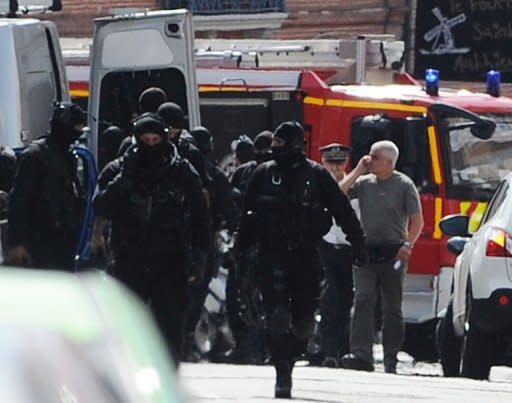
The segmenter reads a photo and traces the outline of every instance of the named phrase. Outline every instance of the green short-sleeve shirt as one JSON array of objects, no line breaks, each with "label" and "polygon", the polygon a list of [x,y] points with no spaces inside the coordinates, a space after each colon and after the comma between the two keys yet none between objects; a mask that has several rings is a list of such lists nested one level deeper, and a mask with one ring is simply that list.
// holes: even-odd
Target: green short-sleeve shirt
[{"label": "green short-sleeve shirt", "polygon": [[352,187],[349,192],[350,197],[359,199],[362,225],[366,233],[368,244],[380,245],[401,243],[407,239],[408,219],[411,215],[421,212],[421,206],[418,192],[412,180],[401,172],[394,171],[393,175],[385,180],[380,180],[373,174],[369,174],[359,177]]}]

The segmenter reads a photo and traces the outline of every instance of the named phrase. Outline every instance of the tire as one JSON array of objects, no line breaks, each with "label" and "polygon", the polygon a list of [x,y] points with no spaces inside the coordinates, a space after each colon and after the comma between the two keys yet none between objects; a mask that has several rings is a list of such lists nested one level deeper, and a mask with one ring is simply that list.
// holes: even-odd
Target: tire
[{"label": "tire", "polygon": [[496,335],[485,332],[475,325],[472,317],[473,313],[471,308],[472,302],[472,296],[471,281],[468,281],[466,312],[467,329],[464,339],[464,345],[462,363],[462,370],[461,375],[468,378],[480,380],[485,380],[489,378],[490,370],[494,360],[494,356],[496,349]]},{"label": "tire", "polygon": [[462,344],[463,340],[459,337],[456,336],[453,326],[453,307],[451,302],[447,307],[446,316],[439,321],[436,331],[436,339],[439,356],[443,371],[443,375],[446,377],[456,377],[460,375],[461,353]]},{"label": "tire", "polygon": [[484,332],[475,325],[470,324],[469,329],[465,336],[463,357],[462,364],[462,376],[473,379],[484,380],[489,379],[490,370],[493,362],[496,342],[495,335]]}]

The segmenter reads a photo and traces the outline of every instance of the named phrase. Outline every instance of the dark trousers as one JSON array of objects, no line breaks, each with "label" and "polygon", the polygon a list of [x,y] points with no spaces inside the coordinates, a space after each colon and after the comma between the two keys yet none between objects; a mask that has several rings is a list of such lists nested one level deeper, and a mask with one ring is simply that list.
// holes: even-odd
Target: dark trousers
[{"label": "dark trousers", "polygon": [[318,255],[315,248],[309,248],[284,251],[275,251],[267,250],[261,252],[258,264],[266,321],[266,332],[268,344],[274,365],[278,366],[284,363],[289,363],[305,352],[308,341],[313,332],[314,326],[314,314],[318,303],[320,267],[318,261]]},{"label": "dark trousers", "polygon": [[335,247],[335,246],[326,242],[321,242],[318,249],[319,253],[320,261],[324,271],[324,286],[321,291],[319,306],[321,316],[320,329],[323,353],[325,357],[338,357],[350,352],[349,338],[350,330],[350,313],[352,306],[354,297],[352,271],[352,258],[351,247],[347,245]]},{"label": "dark trousers", "polygon": [[128,252],[116,254],[114,268],[114,276],[122,282],[139,296],[144,302],[149,304],[168,347],[175,364],[179,364],[182,352],[187,309],[187,283],[183,265],[183,258],[176,255],[148,253],[142,255]]},{"label": "dark trousers", "polygon": [[351,327],[351,352],[369,362],[373,362],[373,346],[375,327],[374,328],[375,305],[378,292],[377,286],[379,285],[382,299],[382,312],[383,318],[382,323],[384,358],[384,363],[396,364],[397,355],[402,346],[404,335],[404,327],[402,315],[402,299],[404,275],[405,271],[403,268],[399,270],[393,269],[394,261],[379,263],[370,263],[364,267],[354,269],[355,298],[355,304]]}]

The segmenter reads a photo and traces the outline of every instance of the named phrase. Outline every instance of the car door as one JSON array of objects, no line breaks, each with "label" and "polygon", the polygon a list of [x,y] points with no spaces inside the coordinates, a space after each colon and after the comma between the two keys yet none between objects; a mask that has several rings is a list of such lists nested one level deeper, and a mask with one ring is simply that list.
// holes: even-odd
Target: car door
[{"label": "car door", "polygon": [[495,191],[490,201],[482,219],[479,229],[475,232],[462,253],[457,259],[454,272],[453,312],[453,321],[455,333],[461,336],[464,334],[464,329],[466,317],[466,307],[468,283],[472,266],[480,266],[485,263],[485,246],[487,233],[492,220],[506,198],[508,193],[509,185],[505,179],[499,185]]},{"label": "car door", "polygon": [[193,30],[191,16],[187,10],[171,10],[130,14],[96,19],[93,43],[91,51],[90,94],[88,107],[90,132],[89,147],[97,158],[99,135],[111,124],[118,126],[128,134],[131,129],[131,121],[139,112],[137,102],[140,93],[148,87],[159,87],[166,92],[168,100],[179,104],[186,113],[190,126],[200,125],[199,102],[194,62]]}]

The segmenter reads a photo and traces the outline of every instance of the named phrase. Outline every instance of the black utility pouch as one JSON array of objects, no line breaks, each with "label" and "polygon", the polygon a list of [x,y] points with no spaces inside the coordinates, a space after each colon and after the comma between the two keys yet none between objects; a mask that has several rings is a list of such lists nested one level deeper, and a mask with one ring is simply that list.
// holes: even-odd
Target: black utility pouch
[{"label": "black utility pouch", "polygon": [[388,245],[368,245],[368,254],[370,263],[382,263],[391,261],[395,258],[402,244],[392,244]]}]

